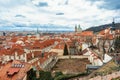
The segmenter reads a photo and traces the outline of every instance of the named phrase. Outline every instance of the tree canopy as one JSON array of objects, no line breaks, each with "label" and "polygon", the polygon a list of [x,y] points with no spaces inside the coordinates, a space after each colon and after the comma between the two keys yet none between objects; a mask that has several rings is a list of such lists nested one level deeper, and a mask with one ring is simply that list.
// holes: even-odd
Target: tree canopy
[{"label": "tree canopy", "polygon": [[115,39],[114,48],[116,53],[120,53],[120,36]]},{"label": "tree canopy", "polygon": [[67,45],[66,43],[64,47],[64,51],[63,55],[68,55],[68,50]]},{"label": "tree canopy", "polygon": [[36,71],[33,70],[33,68],[31,69],[27,72],[27,80],[36,80]]}]

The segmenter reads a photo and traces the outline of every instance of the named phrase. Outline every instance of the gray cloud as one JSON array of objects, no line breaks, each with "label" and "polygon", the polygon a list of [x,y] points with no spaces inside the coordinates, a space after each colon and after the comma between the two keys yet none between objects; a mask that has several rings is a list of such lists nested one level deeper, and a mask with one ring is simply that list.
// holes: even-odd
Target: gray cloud
[{"label": "gray cloud", "polygon": [[68,4],[68,0],[66,0],[65,4],[67,5]]},{"label": "gray cloud", "polygon": [[[102,5],[98,5],[99,8],[102,8],[110,10],[116,10],[120,9],[120,0],[102,0],[104,3]],[[90,0],[92,2],[92,3],[99,2],[99,0]],[[88,0],[86,0],[88,1],[90,1]]]},{"label": "gray cloud", "polygon": [[46,2],[38,2],[40,3],[35,6],[42,7],[47,7],[48,5],[48,3]]},{"label": "gray cloud", "polygon": [[[1,14],[0,21],[0,29],[2,29],[4,25],[5,29],[12,27],[19,29],[26,27],[30,27],[30,29],[31,29],[38,26],[38,27],[40,26],[41,28],[46,26],[48,28],[52,28],[51,27],[55,28],[60,27],[56,25],[69,25],[73,26],[75,24],[80,24],[86,27],[82,27],[85,28],[94,25],[98,25],[112,22],[112,18],[114,17],[116,21],[120,22],[120,18],[118,18],[120,13],[120,3],[118,2],[119,0],[81,0],[75,0],[77,1],[71,0],[44,0],[46,1],[40,0],[19,0],[21,1],[15,0],[0,0],[0,16]],[[45,24],[46,24],[48,23],[57,24],[54,26],[55,25],[51,25],[45,26],[40,24]],[[31,25],[33,24],[39,24],[41,25]]]},{"label": "gray cloud", "polygon": [[104,4],[100,6],[100,8],[104,8],[112,10],[116,10],[120,9],[120,1],[118,0],[103,0],[106,2]]},{"label": "gray cloud", "polygon": [[64,15],[64,13],[60,12],[61,13],[56,13],[56,15]]},{"label": "gray cloud", "polygon": [[14,17],[18,17],[25,18],[25,16],[20,14],[19,14]]}]

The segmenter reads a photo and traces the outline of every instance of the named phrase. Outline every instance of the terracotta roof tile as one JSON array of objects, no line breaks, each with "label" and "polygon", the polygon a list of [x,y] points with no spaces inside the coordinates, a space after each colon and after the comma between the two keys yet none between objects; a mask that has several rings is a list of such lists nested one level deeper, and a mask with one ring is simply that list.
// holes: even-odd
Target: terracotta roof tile
[{"label": "terracotta roof tile", "polygon": [[32,59],[32,53],[29,53],[25,56],[27,56],[27,61],[28,61]]},{"label": "terracotta roof tile", "polygon": [[[22,80],[25,76],[27,73],[27,71],[29,71],[31,67],[31,65],[27,63],[21,62],[16,60],[14,61],[9,62],[2,67],[2,69],[0,69],[0,80]],[[25,66],[23,67],[18,67],[20,68],[14,67],[13,69],[12,65],[15,64],[22,64]],[[11,77],[7,76],[9,75],[9,73],[12,74]],[[15,71],[16,73],[17,74],[13,74]],[[8,73],[8,75],[7,74],[5,73]]]},{"label": "terracotta roof tile", "polygon": [[41,51],[35,51],[33,52],[34,56],[35,57],[40,57],[41,55]]},{"label": "terracotta roof tile", "polygon": [[66,44],[61,43],[63,44],[59,44],[54,47],[54,49],[64,49],[64,45]]}]

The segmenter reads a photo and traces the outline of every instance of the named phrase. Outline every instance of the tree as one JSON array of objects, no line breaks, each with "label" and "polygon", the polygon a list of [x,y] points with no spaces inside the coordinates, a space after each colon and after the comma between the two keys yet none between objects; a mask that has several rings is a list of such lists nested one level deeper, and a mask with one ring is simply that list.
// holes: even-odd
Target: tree
[{"label": "tree", "polygon": [[106,52],[105,47],[106,39],[104,40],[103,41],[102,47],[103,51],[103,59],[104,61],[104,57],[106,56],[104,56]]},{"label": "tree", "polygon": [[64,47],[64,51],[63,55],[68,55],[68,49],[66,43]]},{"label": "tree", "polygon": [[55,72],[55,77],[60,77],[58,76],[63,75],[63,73],[61,72]]},{"label": "tree", "polygon": [[87,36],[85,40],[85,41],[88,46],[88,47],[93,46],[93,41],[91,36]]},{"label": "tree", "polygon": [[31,69],[27,72],[27,80],[36,80],[36,71],[33,70],[33,68]]},{"label": "tree", "polygon": [[114,48],[116,53],[120,53],[120,36],[115,39]]},{"label": "tree", "polygon": [[39,71],[39,73],[40,77],[36,80],[54,80],[51,74],[51,72],[47,71]]},{"label": "tree", "polygon": [[101,51],[102,51],[102,55],[101,55],[103,60],[104,60],[104,56],[106,52],[105,47],[106,41],[107,43],[107,38],[105,37],[106,38],[102,37],[104,38],[100,38],[97,46],[100,52]]}]

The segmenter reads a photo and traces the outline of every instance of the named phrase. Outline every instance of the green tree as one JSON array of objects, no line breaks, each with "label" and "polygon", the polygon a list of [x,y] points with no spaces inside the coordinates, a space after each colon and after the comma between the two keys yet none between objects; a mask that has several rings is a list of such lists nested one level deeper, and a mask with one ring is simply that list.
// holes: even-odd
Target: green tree
[{"label": "green tree", "polygon": [[33,68],[31,69],[27,72],[27,80],[36,80],[36,71],[33,70]]},{"label": "green tree", "polygon": [[116,53],[120,53],[120,36],[115,39],[114,48]]},{"label": "green tree", "polygon": [[40,75],[38,79],[36,80],[54,80],[51,74],[51,72],[47,71],[39,71],[39,75]]},{"label": "green tree", "polygon": [[64,51],[63,55],[68,55],[68,50],[67,45],[66,43],[64,47]]},{"label": "green tree", "polygon": [[61,75],[63,75],[63,73],[61,72],[55,72],[55,77],[57,77]]}]

